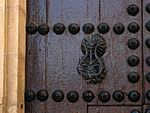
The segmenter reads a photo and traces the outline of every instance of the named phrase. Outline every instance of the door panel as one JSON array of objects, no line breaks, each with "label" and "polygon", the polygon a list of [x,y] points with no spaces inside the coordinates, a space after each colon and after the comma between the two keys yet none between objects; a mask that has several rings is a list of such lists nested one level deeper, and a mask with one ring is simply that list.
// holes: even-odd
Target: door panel
[{"label": "door panel", "polygon": [[115,113],[113,112],[120,113],[139,113],[143,110],[142,109],[141,107],[113,107],[115,106],[109,107],[102,107],[104,106],[100,107],[94,107],[90,106],[89,108],[88,106],[88,113]]},{"label": "door panel", "polygon": [[149,79],[150,75],[149,72],[149,68],[150,66],[148,64],[149,52],[149,48],[148,44],[149,34],[150,34],[148,28],[145,26],[148,26],[148,23],[150,19],[149,17],[150,13],[148,12],[148,8],[150,1],[150,0],[144,0],[143,5],[143,51],[144,55],[143,53],[144,59],[143,58],[144,68],[144,79],[145,83],[144,81],[145,85],[144,83],[145,87],[145,98],[146,96],[145,100],[146,99],[145,101],[147,104],[150,103],[150,99],[148,95],[149,93],[150,95],[149,89],[150,91],[150,83]]},{"label": "door panel", "polygon": [[[25,95],[26,99],[26,113],[47,113],[52,112],[57,113],[61,112],[62,113],[66,112],[71,113],[78,113],[95,112],[92,110],[99,110],[96,112],[102,112],[101,109],[107,112],[111,112],[111,110],[121,112],[122,109],[125,112],[130,112],[133,108],[142,109],[136,105],[140,106],[144,104],[143,95],[144,89],[148,91],[148,83],[143,78],[143,71],[145,75],[148,71],[148,66],[144,63],[143,58],[145,59],[148,55],[148,50],[144,43],[145,37],[143,42],[143,34],[149,35],[143,25],[147,21],[148,15],[144,10],[143,6],[148,3],[147,1],[135,0],[83,0],[27,0],[27,35],[26,70],[26,91]],[[109,106],[109,108],[105,107],[92,107],[88,108],[88,106]],[[135,107],[129,107],[134,105]]]},{"label": "door panel", "polygon": [[[112,95],[116,90],[120,90],[126,94],[127,96],[130,91],[135,90],[141,93],[142,91],[141,82],[142,84],[142,54],[141,52],[142,48],[141,44],[142,39],[141,34],[141,1],[139,0],[131,0],[127,1],[123,0],[112,0],[110,3],[109,0],[102,0],[101,3],[101,22],[107,22],[111,29],[111,31],[105,35],[104,36],[104,37],[107,41],[107,50],[103,57],[106,64],[106,68],[108,72],[102,84],[99,85],[99,91],[102,90],[108,90],[111,94]],[[130,16],[127,12],[127,8],[132,4],[136,4],[139,8],[139,13],[135,16]],[[131,55],[135,55],[139,58],[140,62],[139,64],[133,67],[128,65],[127,60]],[[117,23],[122,23],[125,27],[125,32],[119,35],[117,34],[113,31],[113,28]],[[136,72],[139,74],[140,78],[138,82],[136,83],[129,82],[128,78],[128,74],[132,72]],[[115,104],[140,104],[141,102],[142,101],[135,102],[137,103],[131,102],[125,95],[125,99],[121,102],[117,102],[112,99],[111,100],[108,104],[114,105]],[[140,26],[140,30],[136,33],[132,33],[128,31],[128,25],[133,22],[135,22]],[[134,38],[135,38],[140,42],[139,48],[135,49],[130,49],[128,46],[128,41]],[[103,104],[100,101],[99,104]]]},{"label": "door panel", "polygon": [[145,105],[144,107],[143,105],[143,113],[149,113],[150,111],[150,106],[149,105]]},{"label": "door panel", "polygon": [[[26,94],[27,92],[30,94],[30,98],[28,98],[29,101],[33,99],[35,101],[30,102],[26,104],[26,113],[40,113],[45,111],[46,103],[42,103],[37,100],[37,98],[35,98],[35,93],[42,89],[46,89],[46,87],[45,80],[46,82],[45,75],[45,44],[46,46],[45,36],[40,35],[37,31],[38,24],[39,25],[45,23],[46,23],[46,0],[30,0],[30,2],[27,2],[28,9],[27,10],[28,13],[27,18],[27,26],[33,26],[34,30],[30,28],[30,33],[27,33],[27,40],[26,59]],[[29,91],[32,90],[33,92]]]}]

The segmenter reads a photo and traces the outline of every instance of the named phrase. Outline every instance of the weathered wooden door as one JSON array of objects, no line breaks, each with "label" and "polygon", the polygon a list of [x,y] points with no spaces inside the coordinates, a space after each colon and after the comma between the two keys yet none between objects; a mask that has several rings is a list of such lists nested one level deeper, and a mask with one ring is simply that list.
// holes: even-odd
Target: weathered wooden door
[{"label": "weathered wooden door", "polygon": [[27,38],[26,61],[26,91],[25,95],[26,103],[26,113],[116,113],[143,113],[141,112],[149,113],[150,95],[150,41],[150,0],[27,0]]}]

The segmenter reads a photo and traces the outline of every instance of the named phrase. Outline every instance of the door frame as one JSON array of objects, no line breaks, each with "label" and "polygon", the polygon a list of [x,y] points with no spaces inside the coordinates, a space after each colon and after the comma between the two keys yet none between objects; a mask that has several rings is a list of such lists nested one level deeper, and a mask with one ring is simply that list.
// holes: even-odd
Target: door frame
[{"label": "door frame", "polygon": [[25,59],[26,39],[26,34],[25,30],[26,20],[26,0],[0,0],[0,19],[1,17],[0,26],[1,24],[0,31],[0,80],[0,113],[24,113],[24,99],[25,79]]}]

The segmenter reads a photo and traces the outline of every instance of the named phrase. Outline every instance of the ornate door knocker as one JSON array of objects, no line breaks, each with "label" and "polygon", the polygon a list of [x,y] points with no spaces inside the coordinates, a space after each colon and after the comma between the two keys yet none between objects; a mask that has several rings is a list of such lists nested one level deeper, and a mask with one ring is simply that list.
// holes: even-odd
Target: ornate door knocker
[{"label": "ornate door knocker", "polygon": [[106,74],[105,66],[104,61],[102,57],[104,54],[106,50],[106,42],[104,38],[98,34],[93,34],[93,35],[85,37],[82,41],[81,46],[81,50],[84,56],[83,55],[79,61],[77,68],[78,73],[89,83],[95,83],[93,84],[99,83],[103,80]]}]

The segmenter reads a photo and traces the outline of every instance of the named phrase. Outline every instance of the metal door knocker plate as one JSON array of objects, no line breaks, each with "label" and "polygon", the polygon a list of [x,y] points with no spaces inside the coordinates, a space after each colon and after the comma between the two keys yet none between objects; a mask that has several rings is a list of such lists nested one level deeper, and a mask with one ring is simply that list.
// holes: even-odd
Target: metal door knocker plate
[{"label": "metal door knocker plate", "polygon": [[77,70],[80,76],[81,75],[87,82],[88,83],[92,83],[96,84],[102,82],[102,81],[104,78],[106,74],[105,66],[104,61],[104,59],[102,57],[104,54],[106,50],[106,42],[104,38],[98,34],[94,34],[89,36],[88,36],[83,39],[81,45],[81,50],[83,54],[84,55],[80,58],[77,68]]}]

